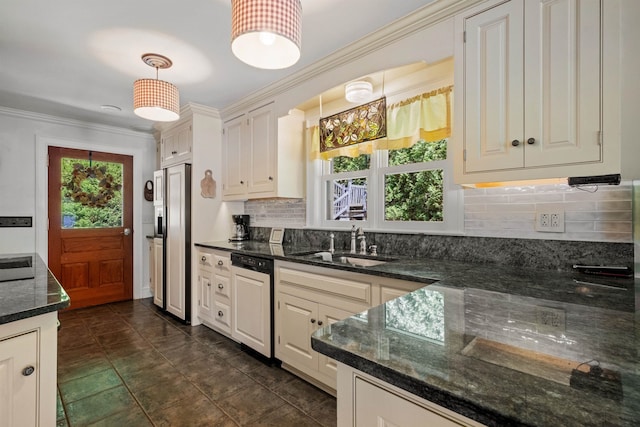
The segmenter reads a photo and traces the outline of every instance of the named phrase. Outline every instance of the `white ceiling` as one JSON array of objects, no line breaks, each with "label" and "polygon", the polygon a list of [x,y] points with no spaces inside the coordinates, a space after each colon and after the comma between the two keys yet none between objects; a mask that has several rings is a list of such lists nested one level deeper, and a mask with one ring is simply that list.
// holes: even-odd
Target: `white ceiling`
[{"label": "white ceiling", "polygon": [[[173,62],[173,68],[159,71],[159,78],[175,84],[179,88],[181,104],[193,102],[217,108],[221,110],[248,95],[310,65],[356,40],[435,0],[302,0],[303,16],[302,55],[298,63],[286,70],[259,70],[237,60],[230,50],[230,0],[56,0],[0,0],[0,106],[7,107],[145,131],[152,130],[153,123],[135,116],[132,109],[132,84],[138,78],[155,78],[155,70],[142,62],[141,55],[150,52],[168,56]],[[119,112],[103,111],[100,105],[113,105],[122,108]]]}]

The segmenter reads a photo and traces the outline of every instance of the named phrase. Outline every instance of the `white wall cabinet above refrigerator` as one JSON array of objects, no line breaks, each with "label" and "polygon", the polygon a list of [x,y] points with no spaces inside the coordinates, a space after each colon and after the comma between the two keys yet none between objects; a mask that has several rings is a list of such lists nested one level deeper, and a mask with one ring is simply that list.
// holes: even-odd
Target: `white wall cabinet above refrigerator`
[{"label": "white wall cabinet above refrigerator", "polygon": [[462,184],[485,182],[621,173],[623,148],[620,133],[620,114],[618,105],[620,101],[619,40],[619,6],[617,1],[585,0],[560,0],[551,2],[542,0],[500,0],[481,4],[462,13],[456,18],[455,119],[455,182]]},{"label": "white wall cabinet above refrigerator", "polygon": [[193,134],[191,119],[187,118],[176,123],[162,131],[160,147],[161,157],[161,167],[164,168],[177,164],[184,163],[191,163],[192,156]]},{"label": "white wall cabinet above refrigerator", "polygon": [[224,123],[223,162],[223,200],[242,200],[271,197],[304,198],[304,150],[303,128],[304,116],[302,112],[293,111],[287,116],[276,119],[272,103],[250,111]]}]

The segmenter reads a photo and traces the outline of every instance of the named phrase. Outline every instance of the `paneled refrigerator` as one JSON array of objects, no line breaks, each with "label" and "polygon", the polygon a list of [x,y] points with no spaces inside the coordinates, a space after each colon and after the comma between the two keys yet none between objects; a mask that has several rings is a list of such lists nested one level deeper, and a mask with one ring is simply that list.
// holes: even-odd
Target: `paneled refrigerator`
[{"label": "paneled refrigerator", "polygon": [[164,188],[163,209],[164,213],[163,240],[163,297],[161,308],[186,323],[190,323],[191,307],[191,171],[191,164],[178,164],[164,169]]}]

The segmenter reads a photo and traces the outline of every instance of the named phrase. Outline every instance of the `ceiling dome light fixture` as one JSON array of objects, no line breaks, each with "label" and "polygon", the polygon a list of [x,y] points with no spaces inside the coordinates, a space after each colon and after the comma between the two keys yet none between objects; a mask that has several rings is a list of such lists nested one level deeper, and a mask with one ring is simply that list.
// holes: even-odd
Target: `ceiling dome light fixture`
[{"label": "ceiling dome light fixture", "polygon": [[148,65],[156,69],[156,79],[139,79],[134,82],[134,113],[139,116],[146,119],[155,121],[166,122],[174,121],[179,119],[179,93],[177,87],[170,83],[158,79],[158,69],[165,69],[171,67],[172,61],[168,58],[159,54],[147,53],[140,58]]},{"label": "ceiling dome light fixture", "polygon": [[361,103],[370,100],[372,96],[373,90],[372,83],[367,80],[360,80],[356,81],[350,82],[345,85],[345,96],[346,100],[352,103]]},{"label": "ceiling dome light fixture", "polygon": [[242,61],[257,68],[268,69],[281,69],[294,65],[300,58],[302,10],[300,0],[232,0],[232,22],[231,47],[235,56]]}]

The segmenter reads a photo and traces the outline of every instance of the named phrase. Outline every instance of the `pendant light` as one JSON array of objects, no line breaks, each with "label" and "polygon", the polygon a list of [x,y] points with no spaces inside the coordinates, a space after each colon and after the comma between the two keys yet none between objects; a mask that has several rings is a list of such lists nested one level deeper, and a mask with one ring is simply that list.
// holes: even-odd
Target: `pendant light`
[{"label": "pendant light", "polygon": [[166,122],[174,121],[179,119],[179,93],[177,87],[170,83],[158,79],[158,70],[168,68],[172,66],[172,61],[168,58],[159,54],[147,53],[140,58],[148,65],[156,69],[156,79],[139,79],[134,82],[134,113],[139,116],[146,119],[155,121]]},{"label": "pendant light", "polygon": [[251,66],[264,69],[279,69],[286,68],[296,63],[300,57],[302,10],[300,0],[232,0],[232,24],[231,45],[233,53],[237,58]]}]

